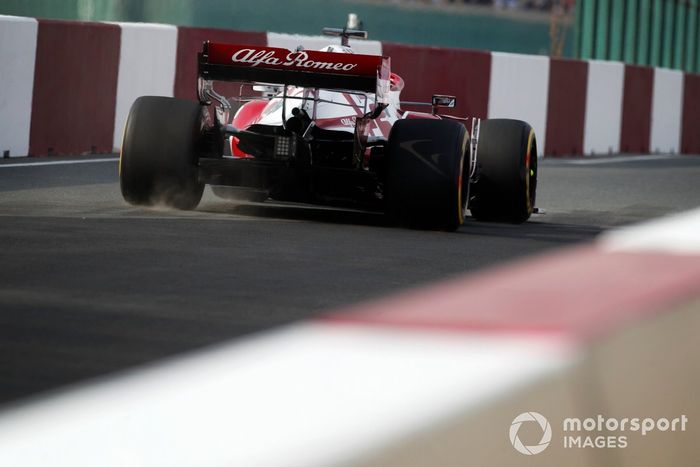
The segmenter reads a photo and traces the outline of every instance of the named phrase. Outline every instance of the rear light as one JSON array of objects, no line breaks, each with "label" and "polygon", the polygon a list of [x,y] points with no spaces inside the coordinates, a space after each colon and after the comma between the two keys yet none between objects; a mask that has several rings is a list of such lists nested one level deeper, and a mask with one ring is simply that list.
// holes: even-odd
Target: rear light
[{"label": "rear light", "polygon": [[296,138],[288,136],[276,136],[274,143],[274,158],[276,159],[287,160],[293,158],[295,154],[296,150]]}]

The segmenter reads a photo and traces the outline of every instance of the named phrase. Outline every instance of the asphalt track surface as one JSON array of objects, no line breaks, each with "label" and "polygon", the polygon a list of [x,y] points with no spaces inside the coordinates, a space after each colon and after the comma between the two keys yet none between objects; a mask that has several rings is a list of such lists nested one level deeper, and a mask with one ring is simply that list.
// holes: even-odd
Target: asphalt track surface
[{"label": "asphalt track surface", "polygon": [[86,156],[99,162],[23,166],[33,162],[71,162],[70,158],[0,160],[0,404],[6,404],[95,377],[128,369],[179,353],[312,316],[327,310],[548,250],[590,240],[606,229],[700,206],[700,157],[682,157],[610,160],[544,161],[540,168],[538,204],[548,211],[519,226],[468,221],[457,233],[416,231],[391,227],[377,214],[276,203],[252,204],[219,200],[207,189],[202,205],[194,212],[134,208],[120,197],[115,156]]}]

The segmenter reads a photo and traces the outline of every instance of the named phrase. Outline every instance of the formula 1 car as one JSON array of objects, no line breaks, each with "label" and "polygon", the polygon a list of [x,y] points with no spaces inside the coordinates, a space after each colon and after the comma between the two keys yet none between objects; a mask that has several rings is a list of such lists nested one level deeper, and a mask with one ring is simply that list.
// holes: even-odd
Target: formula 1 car
[{"label": "formula 1 car", "polygon": [[[401,224],[418,228],[456,230],[464,221],[467,208],[475,219],[523,223],[534,211],[537,180],[537,147],[533,129],[524,121],[504,119],[478,120],[440,114],[440,109],[455,107],[455,97],[437,94],[432,97],[429,113],[402,110],[400,94],[405,82],[390,70],[389,57],[355,54],[348,45],[349,38],[367,38],[365,31],[325,28],[324,34],[342,37],[340,45],[332,45],[318,51],[206,42],[198,56],[198,102],[164,97],[146,96],[136,99],[127,119],[120,156],[120,186],[124,199],[134,205],[164,204],[179,209],[194,209],[200,203],[205,183],[212,185],[215,194],[226,196],[230,189],[253,198],[358,207],[383,212]],[[214,91],[213,81],[241,82],[239,95],[229,99]],[[239,107],[232,119],[232,101]]]}]

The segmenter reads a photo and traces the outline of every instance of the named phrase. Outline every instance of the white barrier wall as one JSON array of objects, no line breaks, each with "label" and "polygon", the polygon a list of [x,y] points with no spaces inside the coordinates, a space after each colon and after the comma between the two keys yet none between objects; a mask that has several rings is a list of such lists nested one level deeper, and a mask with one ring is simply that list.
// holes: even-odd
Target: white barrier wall
[{"label": "white barrier wall", "polygon": [[[114,126],[109,118],[104,132],[113,134],[113,148],[118,150],[127,114],[134,100],[141,95],[173,96],[177,67],[178,30],[176,26],[132,23],[116,23],[121,29],[121,38]],[[28,155],[32,124],[32,110],[39,24],[36,19],[0,15],[0,151],[0,155],[23,156]],[[487,114],[489,118],[513,118],[525,120],[533,126],[538,137],[539,157],[544,155],[550,81],[550,62],[548,57],[492,52]],[[625,65],[617,62],[589,61],[586,92],[585,119],[573,121],[576,136],[583,132],[583,151],[585,155],[619,154],[622,125]],[[644,111],[643,119],[649,118],[650,130],[627,138],[643,138],[645,148],[648,137],[651,152],[676,153],[680,151],[683,106],[688,110],[689,102],[684,103],[684,74],[678,71],[655,69],[651,111]],[[298,45],[317,50],[327,45],[341,43],[337,37],[266,33],[267,45],[294,50]],[[350,40],[357,53],[381,55],[384,51],[380,41]],[[61,146],[63,139],[75,139],[75,135],[64,133],[53,136],[47,146]],[[65,90],[51,80],[52,90],[54,96],[61,96]],[[43,125],[41,111],[34,118],[35,131]],[[434,48],[437,57],[448,57],[444,49]],[[411,66],[411,55],[395,57],[409,62],[403,66]],[[695,146],[687,146],[686,152],[698,151]],[[693,125],[685,125],[686,131],[693,133]],[[67,109],[62,118],[71,118]],[[211,29],[211,34],[215,36],[221,32]],[[688,118],[696,119],[695,114],[691,112]]]},{"label": "white barrier wall", "polygon": [[31,116],[38,24],[36,19],[0,15],[0,158],[8,151],[11,157],[24,156],[28,153],[31,121]]},{"label": "white barrier wall", "polygon": [[[290,34],[286,34],[267,32],[267,45],[271,47],[278,47],[293,50],[300,45],[309,50],[318,50],[330,44],[336,44],[340,45],[341,41],[339,37],[321,36],[310,36]],[[356,53],[371,55],[382,55],[382,45],[380,41],[362,40],[356,40],[350,39],[350,45]]]},{"label": "white barrier wall", "polygon": [[624,80],[624,63],[590,60],[588,69],[587,96],[584,129],[584,154],[587,155],[615,153],[619,151],[622,117],[622,107]]},{"label": "white barrier wall", "polygon": [[683,86],[684,74],[680,71],[656,68],[654,72],[654,79],[651,124],[650,152],[678,153],[680,145],[682,111],[683,105]]},{"label": "white barrier wall", "polygon": [[512,118],[526,121],[534,128],[538,145],[538,156],[542,157],[544,153],[546,129],[549,82],[549,58],[542,56],[534,56],[497,52],[493,52],[492,55],[488,110],[488,118]]},{"label": "white barrier wall", "polygon": [[144,95],[173,96],[176,63],[177,41],[177,27],[166,25],[131,23],[117,23],[121,28],[121,44],[116,104],[114,136],[113,146],[117,151],[121,144],[122,133],[129,110],[135,99]]}]

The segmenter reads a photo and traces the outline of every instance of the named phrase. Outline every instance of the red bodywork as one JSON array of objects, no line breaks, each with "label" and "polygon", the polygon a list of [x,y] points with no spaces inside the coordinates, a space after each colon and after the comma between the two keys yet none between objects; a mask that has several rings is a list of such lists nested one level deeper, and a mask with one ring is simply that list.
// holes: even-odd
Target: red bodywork
[{"label": "red bodywork", "polygon": [[[404,86],[403,78],[390,71],[390,58],[381,56],[307,50],[288,50],[282,48],[214,43],[209,43],[202,58],[210,68],[209,73],[215,78],[219,70],[230,78],[252,81],[265,82],[294,82],[298,86],[294,92],[299,96],[305,93],[304,89],[319,88],[331,93],[336,97],[333,103],[326,103],[326,109],[313,115],[314,123],[320,128],[338,131],[354,132],[359,121],[378,103],[387,106],[378,118],[365,121],[360,131],[367,137],[382,137],[387,139],[395,121],[399,119],[441,119],[435,114],[400,110],[399,96]],[[272,100],[255,100],[245,103],[234,116],[232,126],[244,130],[257,123],[270,125],[273,104]],[[231,155],[242,159],[252,157],[239,149],[237,137],[230,137]],[[357,92],[373,95],[368,105],[359,98]],[[280,115],[278,125],[286,117]]]}]

